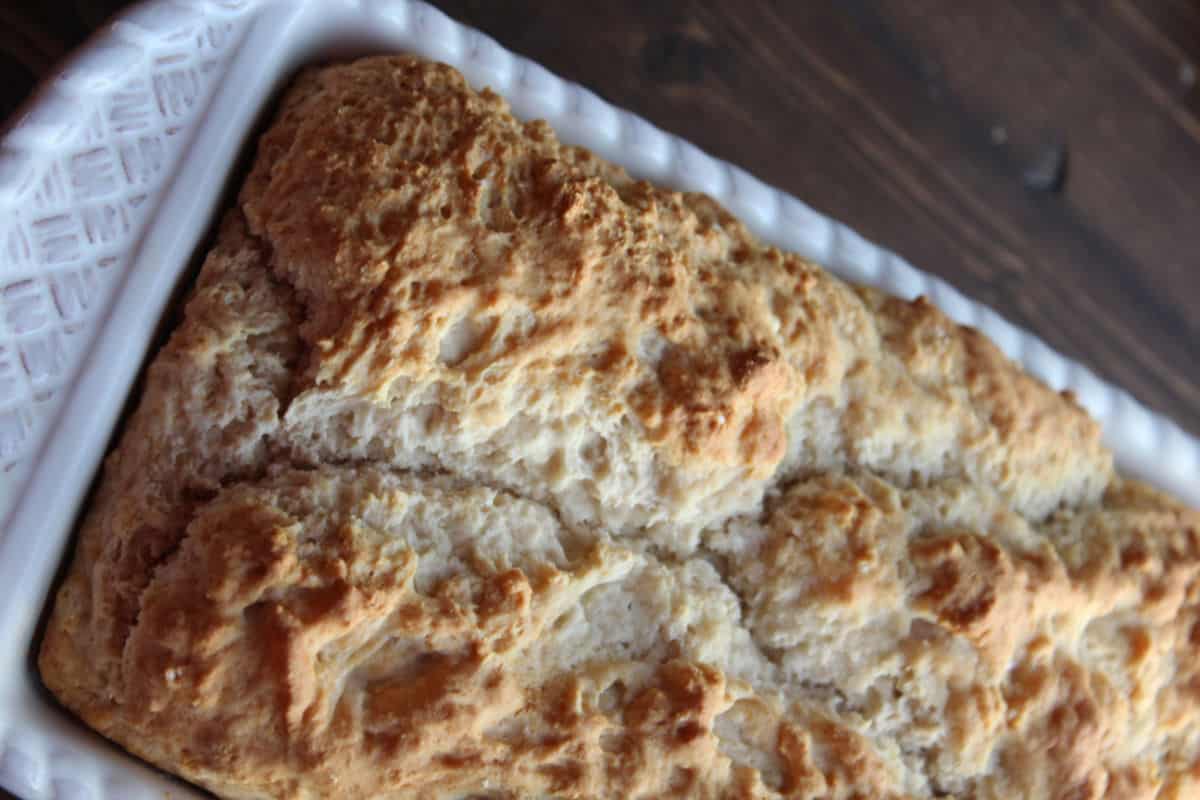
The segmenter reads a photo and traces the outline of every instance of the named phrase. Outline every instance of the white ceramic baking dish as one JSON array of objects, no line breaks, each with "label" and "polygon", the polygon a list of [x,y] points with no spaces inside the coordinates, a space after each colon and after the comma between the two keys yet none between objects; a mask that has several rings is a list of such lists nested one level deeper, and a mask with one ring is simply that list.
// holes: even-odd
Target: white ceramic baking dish
[{"label": "white ceramic baking dish", "polygon": [[1100,422],[1122,468],[1200,505],[1200,442],[992,312],[794,199],[515,55],[426,5],[409,0],[309,0],[302,2],[235,0],[162,1],[141,5],[107,26],[35,97],[0,145],[0,535],[0,784],[24,798],[117,798],[201,796],[113,747],[55,706],[40,687],[31,656],[37,625],[81,504],[164,310],[210,226],[237,159],[273,95],[302,64],[341,56],[405,51],[444,61],[460,69],[475,86],[490,86],[508,99],[519,116],[546,118],[564,139],[586,146],[644,178],[714,196],[768,241],[803,254],[844,276],[909,298],[924,293],[957,321],[980,328],[1013,358],[1056,389],[1070,389]]}]

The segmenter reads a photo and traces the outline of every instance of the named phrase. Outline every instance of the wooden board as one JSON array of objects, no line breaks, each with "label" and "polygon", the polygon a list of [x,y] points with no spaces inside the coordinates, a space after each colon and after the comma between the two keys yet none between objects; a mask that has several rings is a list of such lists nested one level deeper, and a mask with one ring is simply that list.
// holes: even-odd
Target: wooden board
[{"label": "wooden board", "polygon": [[[1200,434],[1200,136],[1200,5],[1188,0],[1081,0],[947,3],[939,0],[857,0],[779,3],[764,0],[657,3],[615,0],[603,4],[476,0],[441,0],[442,10],[617,103],[780,186],[979,299]],[[123,3],[112,0],[47,0],[37,5],[0,8],[0,114],[7,116],[43,74]]]}]

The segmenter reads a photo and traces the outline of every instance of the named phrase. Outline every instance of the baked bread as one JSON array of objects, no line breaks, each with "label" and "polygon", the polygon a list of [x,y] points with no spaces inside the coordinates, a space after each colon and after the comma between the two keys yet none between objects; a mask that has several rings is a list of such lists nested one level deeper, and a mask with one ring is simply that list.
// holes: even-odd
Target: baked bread
[{"label": "baked bread", "polygon": [[660,190],[557,140],[543,122],[517,123],[497,95],[472,91],[450,67],[390,56],[305,72],[287,95],[169,341],[151,363],[141,399],[106,466],[46,631],[39,662],[47,687],[90,725],[145,759],[229,798],[1174,798],[1200,797],[1200,515],[1148,487],[1117,477],[1094,422],[1073,402],[1023,374],[975,331],[955,326],[925,301],[905,302],[843,283],[810,263],[762,244],[708,198]]}]

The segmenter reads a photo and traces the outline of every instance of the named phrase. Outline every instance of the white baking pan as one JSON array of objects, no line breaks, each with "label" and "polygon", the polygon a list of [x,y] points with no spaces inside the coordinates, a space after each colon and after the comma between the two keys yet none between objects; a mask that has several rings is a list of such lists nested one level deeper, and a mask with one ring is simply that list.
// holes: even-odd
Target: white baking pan
[{"label": "white baking pan", "polygon": [[243,0],[162,0],[132,9],[95,36],[33,100],[2,140],[0,164],[0,785],[26,798],[187,798],[200,793],[143,765],[56,707],[41,688],[31,660],[37,625],[80,507],[165,308],[209,229],[242,147],[250,140],[274,94],[302,64],[339,57],[401,50],[444,61],[460,69],[475,86],[495,88],[522,117],[544,117],[566,141],[580,143],[648,180],[713,195],[767,240],[816,260],[844,277],[908,297],[925,294],[956,320],[984,331],[1011,357],[1056,389],[1070,389],[1100,422],[1122,468],[1200,505],[1200,442],[989,310],[796,200],[519,57],[422,3],[405,0],[310,0],[292,3]]}]

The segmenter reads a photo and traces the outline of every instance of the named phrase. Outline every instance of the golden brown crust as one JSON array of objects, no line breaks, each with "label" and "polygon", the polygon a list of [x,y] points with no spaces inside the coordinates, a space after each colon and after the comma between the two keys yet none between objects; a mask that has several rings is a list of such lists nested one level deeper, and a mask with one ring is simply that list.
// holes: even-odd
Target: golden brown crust
[{"label": "golden brown crust", "polygon": [[305,73],[290,90],[172,338],[152,362],[139,406],[108,463],[40,649],[45,683],[89,724],[143,757],[228,797],[567,797],[838,798],[927,797],[1186,798],[1200,787],[1200,547],[1198,514],[1145,487],[1116,478],[1095,426],[1077,406],[1023,374],[976,332],[957,327],[931,306],[846,286],[808,262],[761,245],[709,199],[659,190],[556,140],[542,123],[516,123],[496,96],[471,92],[451,69],[406,58],[377,58]]}]

